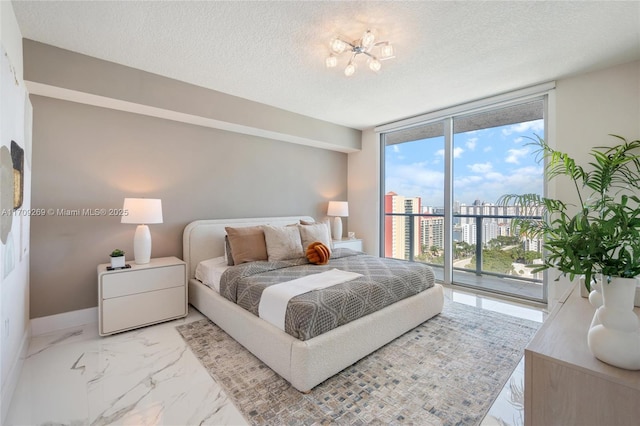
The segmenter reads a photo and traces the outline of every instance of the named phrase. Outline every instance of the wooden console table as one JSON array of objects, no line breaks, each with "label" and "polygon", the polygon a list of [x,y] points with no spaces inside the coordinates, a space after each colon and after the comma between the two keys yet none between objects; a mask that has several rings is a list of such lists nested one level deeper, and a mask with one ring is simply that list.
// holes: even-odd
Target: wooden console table
[{"label": "wooden console table", "polygon": [[[581,297],[578,289],[574,288],[568,296],[559,303],[525,350],[525,426],[550,425],[640,425],[640,371],[631,371],[617,368],[597,360],[590,352],[587,345],[587,332],[595,311],[586,298]],[[640,313],[640,308],[636,308],[636,313]]]}]

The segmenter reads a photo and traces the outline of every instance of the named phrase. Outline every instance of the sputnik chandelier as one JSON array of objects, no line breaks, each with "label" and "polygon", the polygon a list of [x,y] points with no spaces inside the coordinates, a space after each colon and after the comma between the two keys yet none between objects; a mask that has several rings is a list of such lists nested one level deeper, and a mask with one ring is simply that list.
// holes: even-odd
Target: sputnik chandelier
[{"label": "sputnik chandelier", "polygon": [[356,68],[356,57],[361,54],[367,56],[367,62],[369,67],[372,71],[377,72],[381,69],[381,61],[394,58],[394,53],[393,46],[387,41],[375,42],[375,36],[371,30],[367,30],[360,39],[349,42],[339,37],[334,37],[330,42],[331,55],[325,59],[326,68],[333,68],[337,66],[338,56],[346,52],[350,54],[350,59],[344,70],[344,74],[348,77],[352,76],[355,72]]}]

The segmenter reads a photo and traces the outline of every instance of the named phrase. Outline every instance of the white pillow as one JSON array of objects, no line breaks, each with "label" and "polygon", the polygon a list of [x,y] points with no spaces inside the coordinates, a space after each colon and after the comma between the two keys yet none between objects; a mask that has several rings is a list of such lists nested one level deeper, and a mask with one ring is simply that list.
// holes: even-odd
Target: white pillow
[{"label": "white pillow", "polygon": [[264,230],[268,259],[269,261],[282,260],[304,257],[304,253],[300,236],[297,226],[278,227],[264,224],[263,229]]},{"label": "white pillow", "polygon": [[332,245],[331,234],[329,226],[325,223],[313,223],[315,224],[303,225],[298,225],[303,248],[305,251],[312,242],[320,242],[328,248],[331,254]]},{"label": "white pillow", "polygon": [[219,257],[210,259],[200,262],[197,266],[195,273],[195,278],[210,287],[219,292],[220,280],[222,273],[228,268],[226,256]]}]

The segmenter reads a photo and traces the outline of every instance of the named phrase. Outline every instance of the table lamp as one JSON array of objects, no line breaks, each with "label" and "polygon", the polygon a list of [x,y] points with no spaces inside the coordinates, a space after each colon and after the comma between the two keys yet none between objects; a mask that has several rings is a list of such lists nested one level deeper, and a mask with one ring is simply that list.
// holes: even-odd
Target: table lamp
[{"label": "table lamp", "polygon": [[348,217],[348,202],[344,201],[330,201],[328,205],[328,209],[327,216],[335,216],[333,226],[333,232],[332,236],[334,240],[342,240],[342,221],[341,217]]},{"label": "table lamp", "polygon": [[150,262],[151,250],[151,237],[148,224],[163,223],[161,199],[133,198],[124,198],[123,213],[120,223],[131,224],[138,224],[134,238],[134,255],[136,264],[145,264]]}]

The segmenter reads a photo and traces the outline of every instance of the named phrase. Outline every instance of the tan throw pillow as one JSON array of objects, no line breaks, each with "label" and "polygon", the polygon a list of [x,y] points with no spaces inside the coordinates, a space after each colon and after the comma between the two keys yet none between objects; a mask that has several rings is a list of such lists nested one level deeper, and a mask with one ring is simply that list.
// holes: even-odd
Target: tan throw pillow
[{"label": "tan throw pillow", "polygon": [[303,246],[305,249],[309,247],[310,244],[316,242],[320,242],[326,246],[331,254],[332,243],[330,229],[327,224],[323,223],[315,223],[308,225],[299,225],[298,227]]},{"label": "tan throw pillow", "polygon": [[261,226],[251,226],[249,227],[225,227],[228,237],[229,244],[234,265],[253,261],[268,260],[264,231]]},{"label": "tan throw pillow", "polygon": [[284,260],[305,257],[299,233],[297,226],[292,226],[278,227],[264,224],[263,229],[266,243],[268,258],[269,261]]}]

